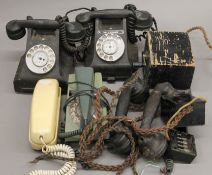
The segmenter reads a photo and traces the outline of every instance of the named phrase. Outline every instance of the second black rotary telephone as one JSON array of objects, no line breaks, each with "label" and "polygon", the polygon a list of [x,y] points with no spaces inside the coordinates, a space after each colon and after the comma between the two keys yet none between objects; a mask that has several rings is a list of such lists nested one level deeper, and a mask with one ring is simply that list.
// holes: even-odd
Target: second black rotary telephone
[{"label": "second black rotary telephone", "polygon": [[[44,78],[54,78],[58,80],[62,88],[62,92],[66,92],[67,87],[68,75],[73,72],[75,66],[89,66],[94,68],[94,70],[102,73],[103,79],[108,81],[123,80],[127,78],[131,75],[132,71],[143,65],[143,60],[139,57],[137,45],[135,43],[142,37],[136,35],[136,30],[143,32],[147,30],[153,29],[154,19],[149,12],[137,10],[134,5],[127,5],[122,9],[116,9],[98,10],[95,8],[88,9],[84,8],[68,11],[64,17],[57,16],[55,20],[41,19],[34,19],[31,17],[27,17],[27,20],[13,20],[7,23],[6,29],[8,37],[13,40],[17,40],[23,37],[26,33],[25,28],[28,28],[28,34],[25,54],[21,58],[14,80],[14,87],[16,92],[32,92],[37,81]],[[74,22],[69,22],[68,15],[70,12],[83,9],[90,11],[78,14]]]}]

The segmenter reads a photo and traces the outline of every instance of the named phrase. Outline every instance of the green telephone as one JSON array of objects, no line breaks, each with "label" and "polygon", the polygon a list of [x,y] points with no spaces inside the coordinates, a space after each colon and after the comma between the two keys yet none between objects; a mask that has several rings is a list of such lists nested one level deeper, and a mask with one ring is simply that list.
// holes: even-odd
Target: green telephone
[{"label": "green telephone", "polygon": [[[79,130],[81,127],[81,121],[79,116],[82,114],[83,106],[85,109],[86,103],[85,99],[82,104],[81,102],[81,108],[80,105],[79,98],[75,100],[75,103],[70,103],[70,105],[67,105],[66,109],[65,126],[65,133],[72,132]],[[70,96],[70,95],[77,91],[78,87],[77,84],[77,79],[75,74],[70,74],[69,77],[69,83],[67,95],[67,100]],[[102,74],[98,72],[94,73],[91,72],[92,75],[93,73],[94,79],[91,83],[95,88],[98,88],[102,86],[103,85],[102,78]],[[65,142],[75,142],[79,141],[79,135],[75,135],[75,136],[65,138]],[[106,107],[104,107],[102,112],[104,116],[105,115],[107,114],[107,110]],[[91,111],[88,113],[92,114],[93,109],[92,109],[90,105]],[[85,69],[87,68],[83,68],[83,70]],[[74,83],[75,81],[76,83]],[[86,111],[88,111],[87,109]]]}]

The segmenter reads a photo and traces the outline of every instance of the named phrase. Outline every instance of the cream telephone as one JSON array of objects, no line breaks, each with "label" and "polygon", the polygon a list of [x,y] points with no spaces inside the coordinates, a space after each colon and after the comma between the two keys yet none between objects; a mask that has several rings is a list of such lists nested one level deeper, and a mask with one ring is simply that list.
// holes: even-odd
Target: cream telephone
[{"label": "cream telephone", "polygon": [[[75,157],[75,152],[70,146],[61,144],[57,144],[57,138],[59,118],[60,108],[61,93],[61,89],[59,86],[59,82],[55,79],[43,79],[38,81],[35,87],[33,94],[32,101],[30,118],[29,127],[29,141],[33,149],[38,150],[42,150],[43,153],[53,155],[61,158],[65,158],[74,159]],[[76,161],[71,160],[66,162],[59,170],[35,170],[29,173],[29,175],[75,175],[77,167]]]},{"label": "cream telephone", "polygon": [[43,145],[42,140],[45,144],[52,145],[56,144],[57,138],[57,134],[59,119],[60,103],[61,93],[61,89],[57,80],[55,79],[43,79],[38,81],[35,87],[32,99],[31,112],[30,116],[29,129],[29,142],[30,142],[33,149],[40,150],[44,144]]}]

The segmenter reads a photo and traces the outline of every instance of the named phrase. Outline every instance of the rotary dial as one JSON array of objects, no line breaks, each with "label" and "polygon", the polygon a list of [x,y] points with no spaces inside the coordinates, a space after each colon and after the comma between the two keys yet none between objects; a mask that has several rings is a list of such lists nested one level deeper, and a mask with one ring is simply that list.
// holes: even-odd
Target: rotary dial
[{"label": "rotary dial", "polygon": [[123,40],[119,35],[111,33],[107,33],[107,34],[102,35],[98,40],[96,44],[96,51],[98,55],[101,59],[105,61],[112,62],[116,61],[121,58],[122,54],[123,55],[125,47],[124,41]]},{"label": "rotary dial", "polygon": [[39,74],[44,74],[48,72],[53,68],[55,64],[56,58],[54,51],[48,46],[47,45],[39,44],[41,45],[36,45],[30,48],[27,53],[25,59],[27,67],[34,73]]}]

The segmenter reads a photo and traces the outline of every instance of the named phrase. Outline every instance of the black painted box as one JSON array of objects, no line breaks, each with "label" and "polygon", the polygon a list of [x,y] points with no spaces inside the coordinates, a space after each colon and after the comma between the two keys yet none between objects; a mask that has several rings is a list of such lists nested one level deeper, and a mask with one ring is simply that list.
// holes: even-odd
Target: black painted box
[{"label": "black painted box", "polygon": [[145,54],[146,54],[145,60],[147,65],[146,69],[149,77],[149,83],[152,88],[158,83],[169,81],[176,89],[186,89],[190,88],[192,81],[193,75],[195,68],[194,60],[191,49],[191,46],[188,34],[183,32],[159,32],[153,31],[155,32],[147,32],[147,37]]}]

